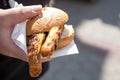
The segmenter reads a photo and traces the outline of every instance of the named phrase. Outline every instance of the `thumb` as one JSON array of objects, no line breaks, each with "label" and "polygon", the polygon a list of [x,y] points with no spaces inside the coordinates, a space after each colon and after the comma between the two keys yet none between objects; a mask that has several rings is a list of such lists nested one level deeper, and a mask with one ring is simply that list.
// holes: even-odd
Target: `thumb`
[{"label": "thumb", "polygon": [[5,11],[5,15],[7,18],[7,22],[10,24],[16,24],[21,22],[27,19],[37,15],[40,14],[41,14],[42,6],[40,5],[36,5],[38,6],[29,6],[14,8],[6,10]]}]

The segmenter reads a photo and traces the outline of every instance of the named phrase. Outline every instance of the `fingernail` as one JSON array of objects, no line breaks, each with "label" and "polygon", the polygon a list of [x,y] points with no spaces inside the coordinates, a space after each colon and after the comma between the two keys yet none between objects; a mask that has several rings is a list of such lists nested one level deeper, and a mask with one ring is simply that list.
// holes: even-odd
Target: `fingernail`
[{"label": "fingernail", "polygon": [[32,5],[33,9],[32,10],[33,13],[40,13],[41,11],[42,6],[40,5]]}]

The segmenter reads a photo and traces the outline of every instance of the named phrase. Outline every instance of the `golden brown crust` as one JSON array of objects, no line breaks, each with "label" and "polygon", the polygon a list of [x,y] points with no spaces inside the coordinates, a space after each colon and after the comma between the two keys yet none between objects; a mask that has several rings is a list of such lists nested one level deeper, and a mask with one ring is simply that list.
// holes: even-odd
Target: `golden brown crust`
[{"label": "golden brown crust", "polygon": [[31,34],[41,32],[46,32],[50,30],[53,26],[57,26],[65,24],[68,20],[68,16],[67,13],[59,9],[51,7],[45,7],[44,9],[43,7],[42,14],[43,15],[39,15],[34,17],[27,22],[27,36],[29,35],[33,35]]},{"label": "golden brown crust", "polygon": [[74,30],[72,26],[65,25],[64,30],[62,34],[61,39],[59,41],[57,48],[58,49],[64,48],[66,46],[71,43],[74,38],[74,33],[75,35]]}]

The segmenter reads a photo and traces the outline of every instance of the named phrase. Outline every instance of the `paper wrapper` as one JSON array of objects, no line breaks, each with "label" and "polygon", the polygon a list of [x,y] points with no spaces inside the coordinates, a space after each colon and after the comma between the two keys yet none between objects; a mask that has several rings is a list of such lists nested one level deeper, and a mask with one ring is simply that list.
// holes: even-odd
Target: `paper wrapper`
[{"label": "paper wrapper", "polygon": [[[14,43],[19,47],[27,54],[26,38],[26,21],[22,22],[18,24],[16,24],[11,37]],[[74,39],[69,45],[59,50],[54,51],[53,55],[50,57],[54,58],[62,56],[74,54],[78,54],[79,53],[76,45],[74,41]],[[11,4],[14,8],[15,7],[23,6],[20,4],[19,6],[18,3],[13,1],[13,0],[10,0],[14,2],[11,2]],[[69,25],[67,26],[71,26],[73,25]]]}]

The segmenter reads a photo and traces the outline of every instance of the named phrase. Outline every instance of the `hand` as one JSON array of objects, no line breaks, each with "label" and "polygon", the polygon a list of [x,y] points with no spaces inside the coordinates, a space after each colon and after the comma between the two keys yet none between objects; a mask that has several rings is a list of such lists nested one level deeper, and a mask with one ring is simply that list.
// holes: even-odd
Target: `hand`
[{"label": "hand", "polygon": [[22,7],[9,9],[5,10],[0,9],[0,53],[7,56],[16,58],[20,59],[24,61],[27,61],[27,56],[24,51],[19,48],[19,47],[15,45],[11,38],[11,35],[14,28],[15,24],[17,24],[21,22],[26,20],[27,19],[32,17],[41,13],[41,8],[43,7],[39,6],[25,6],[27,7]]}]

